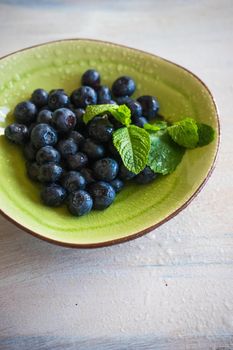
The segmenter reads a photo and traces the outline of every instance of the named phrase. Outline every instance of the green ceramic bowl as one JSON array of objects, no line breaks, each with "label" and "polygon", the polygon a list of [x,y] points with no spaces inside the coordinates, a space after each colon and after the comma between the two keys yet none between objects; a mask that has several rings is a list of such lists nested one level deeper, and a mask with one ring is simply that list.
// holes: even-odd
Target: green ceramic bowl
[{"label": "green ceramic bowl", "polygon": [[[18,226],[40,238],[59,244],[75,247],[87,248],[104,246],[122,242],[138,237],[152,230],[174,216],[187,206],[203,186],[212,171],[218,148],[219,140],[219,124],[216,106],[210,92],[200,79],[187,70],[173,63],[148,53],[114,44],[100,41],[75,39],[53,42],[23,50],[7,56],[0,60],[0,123],[1,130],[0,143],[0,197],[2,214]],[[211,125],[217,130],[215,141],[205,147],[187,151],[181,163],[173,174],[160,178],[152,184],[141,186],[130,184],[118,195],[113,205],[106,210],[101,212],[93,211],[88,215],[80,218],[72,217],[65,208],[51,209],[42,205],[39,198],[39,187],[28,179],[25,173],[25,163],[20,149],[6,141],[3,135],[4,127],[14,120],[11,112],[5,116],[5,106],[12,111],[17,102],[29,98],[31,92],[36,88],[41,87],[47,89],[62,87],[69,93],[79,86],[81,74],[90,67],[95,68],[101,72],[102,82],[110,86],[119,75],[130,75],[135,79],[137,86],[135,97],[145,94],[149,94],[157,96],[161,106],[161,114],[174,121],[187,116],[193,117],[197,120]]]}]

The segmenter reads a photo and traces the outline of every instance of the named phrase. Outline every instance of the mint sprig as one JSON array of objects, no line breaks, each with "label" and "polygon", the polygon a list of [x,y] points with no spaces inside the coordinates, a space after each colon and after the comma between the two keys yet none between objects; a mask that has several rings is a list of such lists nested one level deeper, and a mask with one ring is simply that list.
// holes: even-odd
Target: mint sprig
[{"label": "mint sprig", "polygon": [[145,168],[147,161],[149,153],[150,147],[150,138],[148,133],[143,129],[134,125],[129,125],[128,127],[124,127],[119,129],[113,133],[113,142],[121,157],[123,162],[127,169],[136,174],[137,174]]},{"label": "mint sprig", "polygon": [[215,130],[210,126],[206,124],[201,123],[197,123],[198,131],[199,140],[197,146],[201,147],[207,145],[214,140],[215,134]]},{"label": "mint sprig", "polygon": [[174,123],[173,125],[168,127],[167,129],[169,134],[174,141],[181,146],[185,147],[186,148],[194,148],[196,147],[199,140],[197,123],[194,119],[190,118],[186,118],[182,120]]},{"label": "mint sprig", "polygon": [[83,119],[86,124],[90,121],[95,117],[102,114],[109,113],[114,116],[114,118],[120,122],[122,124],[126,126],[130,125],[131,121],[131,112],[129,108],[125,105],[117,106],[119,105],[113,104],[106,104],[102,105],[91,105],[87,106]]},{"label": "mint sprig", "polygon": [[167,122],[163,121],[159,121],[153,124],[149,124],[149,123],[144,124],[143,128],[148,131],[150,132],[153,131],[157,131],[162,130],[167,128]]},{"label": "mint sprig", "polygon": [[176,168],[181,161],[185,152],[185,149],[174,142],[171,138],[166,130],[156,133],[150,135],[151,145],[147,165],[156,173],[160,173],[164,175],[172,173]]}]

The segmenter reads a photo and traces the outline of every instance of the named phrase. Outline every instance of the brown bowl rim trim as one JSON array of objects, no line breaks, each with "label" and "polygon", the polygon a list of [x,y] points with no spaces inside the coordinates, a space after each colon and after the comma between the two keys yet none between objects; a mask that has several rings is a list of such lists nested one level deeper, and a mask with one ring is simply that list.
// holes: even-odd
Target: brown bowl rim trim
[{"label": "brown bowl rim trim", "polygon": [[168,221],[174,217],[187,207],[192,201],[199,193],[202,189],[212,174],[215,167],[217,156],[219,149],[221,132],[220,131],[220,127],[219,114],[217,106],[214,98],[212,94],[206,84],[196,75],[186,68],[178,64],[154,54],[138,49],[133,48],[128,46],[107,41],[94,39],[76,38],[66,38],[68,39],[63,39],[46,42],[21,49],[6,55],[0,58],[0,60],[4,59],[8,57],[17,53],[29,50],[36,47],[43,46],[55,43],[70,41],[88,41],[93,42],[104,43],[113,46],[124,48],[142,53],[151,57],[156,57],[163,61],[167,62],[176,66],[184,70],[191,75],[200,82],[201,85],[205,88],[212,100],[214,106],[217,119],[218,129],[217,131],[218,141],[214,159],[210,168],[206,176],[200,185],[188,200],[178,208],[171,213],[162,220],[155,224],[150,226],[145,229],[121,238],[116,239],[97,243],[87,243],[83,244],[69,243],[59,241],[45,237],[35,232],[24,226],[9,216],[0,208],[0,214],[7,219],[7,220],[26,232],[40,239],[53,244],[65,247],[86,249],[99,248],[113,245],[122,243],[133,240],[142,236],[148,233],[157,228]]}]

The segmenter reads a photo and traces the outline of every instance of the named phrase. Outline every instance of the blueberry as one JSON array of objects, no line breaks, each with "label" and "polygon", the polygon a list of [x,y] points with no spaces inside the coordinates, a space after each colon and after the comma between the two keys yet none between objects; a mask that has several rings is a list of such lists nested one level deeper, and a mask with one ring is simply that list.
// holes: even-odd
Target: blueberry
[{"label": "blueberry", "polygon": [[67,138],[69,139],[63,139],[58,142],[57,147],[58,151],[60,152],[63,158],[65,158],[69,155],[73,155],[78,151],[78,147],[74,140],[71,138]]},{"label": "blueberry", "polygon": [[110,184],[114,189],[116,193],[120,192],[122,189],[124,185],[123,181],[117,178],[113,180],[110,182]]},{"label": "blueberry", "polygon": [[29,101],[24,101],[18,104],[17,104],[14,110],[14,115],[18,123],[26,124],[26,125],[30,124],[34,121],[36,120],[37,110],[36,105]]},{"label": "blueberry", "polygon": [[27,173],[30,179],[34,181],[38,181],[39,169],[40,169],[39,165],[35,162],[27,162],[26,165]]},{"label": "blueberry", "polygon": [[121,164],[119,172],[119,178],[122,180],[129,180],[135,177],[136,175],[132,172],[127,169],[124,165],[125,164]]},{"label": "blueberry", "polygon": [[125,76],[121,76],[123,77],[120,77],[116,80],[114,82],[112,86],[112,91],[114,95],[114,96],[118,97],[123,96],[131,96],[134,92],[136,88],[136,85],[134,81],[131,77]]},{"label": "blueberry", "polygon": [[82,76],[81,81],[82,85],[84,85],[89,86],[93,88],[97,88],[100,84],[100,76],[99,72],[93,69],[88,69]]},{"label": "blueberry", "polygon": [[157,174],[152,171],[147,165],[135,178],[135,181],[139,184],[145,184],[149,183],[154,180],[157,176]]},{"label": "blueberry", "polygon": [[142,112],[143,116],[144,116],[150,120],[154,118],[156,116],[159,109],[159,104],[157,99],[155,98],[157,97],[145,95],[138,98],[137,101],[141,104],[142,108]]},{"label": "blueberry", "polygon": [[65,189],[70,193],[77,190],[81,189],[85,189],[86,184],[86,180],[85,179],[81,174],[80,172],[74,171],[69,171],[64,177],[62,180],[62,183]]},{"label": "blueberry", "polygon": [[57,130],[63,132],[67,132],[73,129],[75,129],[74,128],[76,124],[76,117],[74,113],[70,109],[64,108],[58,108],[53,114],[53,122],[56,127]]},{"label": "blueberry", "polygon": [[89,168],[84,168],[80,170],[81,175],[85,178],[87,185],[91,184],[91,183],[95,182],[94,176],[93,174],[93,170]]},{"label": "blueberry", "polygon": [[45,146],[41,148],[40,148],[37,153],[36,156],[36,160],[39,165],[50,162],[59,163],[61,158],[60,154],[54,147],[50,146]]},{"label": "blueberry", "polygon": [[83,86],[73,91],[71,95],[71,100],[73,104],[77,107],[81,108],[85,108],[89,105],[95,105],[97,102],[97,97],[96,93],[94,89],[88,86]]},{"label": "blueberry", "polygon": [[70,170],[80,170],[85,167],[88,163],[88,159],[86,155],[87,154],[85,154],[81,152],[77,152],[76,154],[72,155],[68,155],[67,158],[67,165]]},{"label": "blueberry", "polygon": [[148,121],[145,117],[142,116],[138,118],[132,118],[132,120],[133,124],[139,127],[143,128],[146,123],[147,125]]},{"label": "blueberry", "polygon": [[19,144],[23,144],[28,140],[29,134],[28,129],[25,125],[16,123],[12,123],[14,124],[9,125],[6,127],[4,132],[7,139],[14,143]]},{"label": "blueberry", "polygon": [[72,214],[76,216],[82,216],[90,212],[93,206],[93,201],[89,193],[83,190],[79,190],[70,194],[68,198],[68,202],[67,205],[70,212]]},{"label": "blueberry", "polygon": [[50,126],[46,124],[42,123],[43,124],[38,124],[32,129],[31,134],[31,141],[34,146],[38,149],[42,147],[47,145],[51,145],[52,146],[56,144],[57,140],[57,134],[55,130]]},{"label": "blueberry", "polygon": [[83,132],[81,131],[85,130],[86,126],[86,125],[83,120],[83,116],[85,112],[85,110],[81,108],[75,108],[73,109],[72,109],[75,114],[76,118],[76,123],[75,130]]},{"label": "blueberry", "polygon": [[94,164],[93,169],[95,177],[99,180],[107,181],[111,181],[117,176],[119,169],[118,163],[113,159],[111,158],[102,158],[104,159],[97,160]]},{"label": "blueberry", "polygon": [[113,187],[108,183],[103,181],[99,181],[94,183],[89,186],[89,191],[93,199],[93,208],[98,210],[102,210],[110,206],[114,200],[115,198],[115,191]]},{"label": "blueberry", "polygon": [[62,167],[61,167],[55,163],[50,162],[52,163],[47,163],[43,164],[39,167],[39,171],[38,178],[40,182],[54,182],[58,181],[61,176],[63,171]]},{"label": "blueberry", "polygon": [[37,119],[37,123],[41,123],[52,124],[52,119],[53,115],[52,111],[51,111],[47,109],[42,109],[38,114]]},{"label": "blueberry", "polygon": [[61,205],[64,201],[66,197],[66,192],[64,188],[59,185],[55,184],[50,184],[52,185],[44,186],[41,192],[41,199],[44,204],[51,207],[57,207]]},{"label": "blueberry", "polygon": [[72,131],[68,134],[68,138],[72,138],[78,146],[82,146],[80,145],[83,144],[85,139],[83,135],[77,131]]},{"label": "blueberry", "polygon": [[61,89],[56,89],[58,90],[53,90],[53,91],[49,93],[48,102],[49,109],[53,110],[52,111],[56,110],[60,108],[66,107],[69,103],[69,98],[67,94]]},{"label": "blueberry", "polygon": [[103,85],[101,86],[99,86],[96,91],[97,91],[97,98],[98,104],[104,104],[107,102],[103,103],[102,102],[102,101],[106,101],[106,100],[110,101],[111,99],[111,92],[109,88],[107,86]]},{"label": "blueberry", "polygon": [[108,115],[108,120],[111,121],[109,122],[113,124],[115,130],[120,128],[123,127],[122,123],[121,123],[115,118],[111,115],[109,117]]},{"label": "blueberry", "polygon": [[113,158],[117,160],[121,160],[120,154],[119,153],[114,145],[112,140],[110,140],[108,144],[108,150],[110,154],[112,157]]},{"label": "blueberry", "polygon": [[29,137],[31,137],[31,133],[33,129],[38,123],[36,122],[33,123],[32,122],[28,128]]},{"label": "blueberry", "polygon": [[31,142],[29,142],[24,146],[23,151],[24,157],[29,161],[34,161],[36,158],[36,154],[37,150],[33,145]]},{"label": "blueberry", "polygon": [[142,116],[142,107],[139,102],[131,99],[130,101],[129,99],[129,101],[125,103],[128,108],[130,109],[132,118],[138,118]]},{"label": "blueberry", "polygon": [[105,149],[103,145],[97,143],[91,139],[89,138],[87,138],[81,147],[81,150],[85,153],[87,154],[88,158],[92,159],[96,159],[96,160],[104,157],[105,153]]},{"label": "blueberry", "polygon": [[48,92],[43,89],[35,89],[31,96],[31,101],[39,108],[43,107],[43,106],[47,105],[48,101]]},{"label": "blueberry", "polygon": [[101,99],[101,101],[97,104],[117,104],[114,100],[110,99]]},{"label": "blueberry", "polygon": [[109,141],[112,137],[112,136],[114,129],[113,124],[109,121],[107,117],[96,117],[89,123],[88,128],[89,136],[94,139],[100,142],[105,142]]},{"label": "blueberry", "polygon": [[122,105],[127,103],[133,100],[128,96],[121,96],[123,97],[119,97],[115,98],[115,100],[118,105]]}]

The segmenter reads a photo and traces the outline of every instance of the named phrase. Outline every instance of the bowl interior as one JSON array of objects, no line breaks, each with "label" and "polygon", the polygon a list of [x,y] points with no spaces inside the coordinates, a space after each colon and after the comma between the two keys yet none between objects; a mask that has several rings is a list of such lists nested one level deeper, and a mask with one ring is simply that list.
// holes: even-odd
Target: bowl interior
[{"label": "bowl interior", "polygon": [[[137,86],[135,97],[145,94],[151,94],[157,96],[160,102],[162,115],[173,121],[188,116],[211,125],[217,130],[218,126],[217,112],[211,95],[202,83],[189,72],[174,64],[158,57],[135,50],[103,42],[84,40],[66,40],[68,41],[55,42],[21,51],[0,60],[0,117],[1,135],[5,126],[13,121],[12,108],[21,100],[28,99],[32,90],[39,87],[49,89],[62,87],[69,93],[80,85],[80,76],[87,68],[95,68],[101,72],[102,83],[111,86],[112,82],[120,75],[130,75],[135,79]],[[129,236],[147,229],[159,223],[185,204],[194,194],[206,178],[216,156],[218,141],[218,134],[212,143],[205,147],[187,151],[181,163],[173,174],[161,177],[153,183],[145,186],[130,184],[120,193],[112,206],[103,212],[92,212],[88,215],[80,218],[71,217],[66,208],[51,209],[41,205],[39,197],[39,186],[28,179],[25,173],[25,163],[20,149],[6,141],[2,134],[0,139],[0,192],[1,208],[3,212],[17,223],[41,236],[58,242],[79,245],[86,245],[100,244],[119,239],[125,239]],[[11,110],[5,118],[5,107]]]}]

